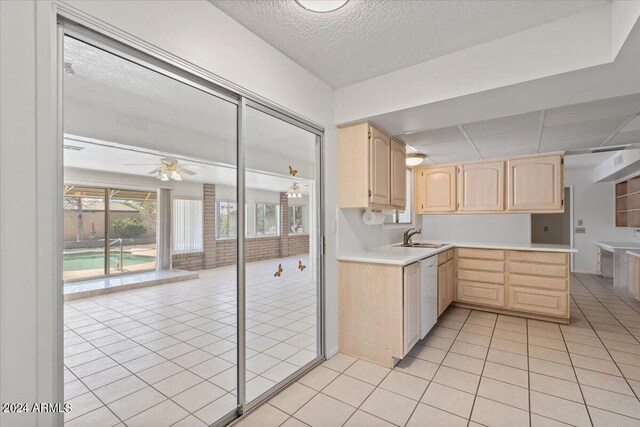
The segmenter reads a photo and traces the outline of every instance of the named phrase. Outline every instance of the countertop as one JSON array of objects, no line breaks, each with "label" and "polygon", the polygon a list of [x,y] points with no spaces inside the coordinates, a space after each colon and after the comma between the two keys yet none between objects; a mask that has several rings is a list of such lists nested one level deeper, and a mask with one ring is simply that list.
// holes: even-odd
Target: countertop
[{"label": "countertop", "polygon": [[426,258],[430,257],[448,249],[455,248],[497,249],[502,250],[519,250],[553,252],[576,252],[578,251],[567,245],[547,244],[528,244],[506,243],[488,243],[466,242],[440,242],[428,241],[427,243],[448,243],[444,246],[436,249],[418,248],[395,247],[391,245],[364,251],[343,254],[336,257],[340,261],[346,261],[370,263],[385,264],[404,266],[420,260]]},{"label": "countertop", "polygon": [[615,250],[640,250],[640,242],[614,242],[606,241],[602,242],[596,241],[594,244],[608,251],[612,252]]},{"label": "countertop", "polygon": [[640,251],[627,251],[626,253],[631,256],[635,257],[640,258]]}]

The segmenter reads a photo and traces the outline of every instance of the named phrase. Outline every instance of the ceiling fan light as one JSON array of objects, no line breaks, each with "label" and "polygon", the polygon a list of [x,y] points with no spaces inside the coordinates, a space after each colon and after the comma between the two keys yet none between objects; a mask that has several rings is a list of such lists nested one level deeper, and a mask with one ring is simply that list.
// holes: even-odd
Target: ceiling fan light
[{"label": "ceiling fan light", "polygon": [[412,167],[420,165],[424,160],[427,157],[426,154],[418,152],[414,152],[416,153],[407,153],[405,161],[407,166]]},{"label": "ceiling fan light", "polygon": [[159,179],[162,181],[169,181],[169,174],[166,172],[162,172],[161,174],[160,172]]},{"label": "ceiling fan light", "polygon": [[295,0],[303,8],[313,12],[331,12],[336,10],[340,8],[346,4],[349,0]]},{"label": "ceiling fan light", "polygon": [[173,180],[178,181],[182,181],[182,177],[180,173],[179,172],[174,170],[174,171],[171,172],[170,178]]}]

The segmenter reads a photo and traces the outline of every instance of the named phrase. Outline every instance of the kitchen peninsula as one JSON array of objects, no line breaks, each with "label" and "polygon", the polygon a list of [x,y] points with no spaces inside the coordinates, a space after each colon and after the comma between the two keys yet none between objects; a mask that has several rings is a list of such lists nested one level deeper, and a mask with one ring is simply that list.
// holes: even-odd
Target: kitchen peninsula
[{"label": "kitchen peninsula", "polygon": [[425,336],[449,304],[479,310],[563,323],[569,323],[569,253],[578,251],[566,245],[542,244],[513,244],[458,242],[453,243],[429,242],[433,248],[393,245],[339,256],[340,336],[341,351],[387,366],[392,366],[409,352],[417,340]]}]

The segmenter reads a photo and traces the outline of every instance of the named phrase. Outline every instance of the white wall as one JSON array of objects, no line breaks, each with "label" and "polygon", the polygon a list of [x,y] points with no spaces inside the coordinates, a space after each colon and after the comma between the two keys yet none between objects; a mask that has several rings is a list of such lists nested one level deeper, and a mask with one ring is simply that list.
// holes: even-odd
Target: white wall
[{"label": "white wall", "polygon": [[364,224],[362,218],[364,211],[363,209],[337,209],[339,241],[338,242],[338,254],[344,254],[361,251],[394,243],[402,242],[403,232],[412,226],[408,224],[402,225],[377,225],[373,226]]},{"label": "white wall", "polygon": [[[0,1],[0,70],[2,95],[0,102],[1,143],[0,148],[0,375],[0,400],[4,402],[53,402],[61,396],[58,368],[61,362],[62,351],[54,333],[61,330],[61,321],[55,314],[60,302],[59,289],[53,281],[58,267],[54,256],[58,237],[54,232],[59,225],[57,192],[63,183],[55,180],[60,154],[55,149],[55,109],[55,9],[51,1],[24,0],[19,2]],[[337,160],[337,136],[333,121],[333,90],[327,85],[207,2],[203,1],[68,1],[88,21],[106,28],[116,28],[134,44],[141,40],[245,88],[286,108],[325,126],[325,161],[327,165],[325,200],[327,222],[331,225],[335,215],[337,187],[335,174],[329,172]],[[326,272],[326,336],[328,351],[337,349],[337,291],[336,287],[335,234],[328,233]],[[1,424],[14,427],[55,425],[61,422],[62,416],[49,414],[14,415],[2,414]],[[20,177],[20,185],[16,185],[16,177]]]},{"label": "white wall", "polygon": [[530,243],[530,214],[490,214],[486,215],[474,214],[460,215],[422,215],[422,239],[427,240],[476,242],[489,243]]},{"label": "white wall", "polygon": [[574,230],[578,220],[583,220],[583,226],[587,229],[585,234],[574,234],[574,246],[579,252],[574,255],[574,271],[581,272],[595,273],[596,263],[596,248],[593,241],[633,241],[634,237],[633,228],[615,228],[615,191],[613,182],[604,182],[594,183],[594,170],[589,168],[571,169],[565,170],[565,186],[573,186]]}]

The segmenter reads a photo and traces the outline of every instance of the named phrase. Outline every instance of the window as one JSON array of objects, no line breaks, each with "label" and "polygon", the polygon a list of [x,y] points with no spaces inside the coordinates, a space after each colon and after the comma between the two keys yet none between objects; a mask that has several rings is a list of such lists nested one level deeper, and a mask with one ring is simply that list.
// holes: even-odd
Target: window
[{"label": "window", "polygon": [[412,197],[413,193],[412,188],[412,173],[411,169],[407,169],[406,174],[406,207],[404,211],[395,210],[391,212],[385,214],[385,224],[412,224],[412,204],[413,200]]},{"label": "window", "polygon": [[255,204],[255,236],[279,235],[279,213],[278,215],[279,205],[259,203]]},{"label": "window", "polygon": [[173,231],[174,253],[202,252],[203,248],[203,204],[202,200],[181,199],[174,199],[173,204]]},{"label": "window", "polygon": [[302,234],[306,231],[304,230],[303,211],[303,206],[289,206],[288,210],[289,234]]},{"label": "window", "polygon": [[217,222],[216,231],[216,238],[220,239],[227,238],[235,238],[237,234],[237,204],[234,202],[221,202],[216,203],[217,207],[216,218]]}]

